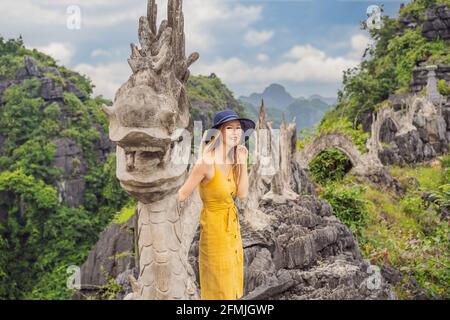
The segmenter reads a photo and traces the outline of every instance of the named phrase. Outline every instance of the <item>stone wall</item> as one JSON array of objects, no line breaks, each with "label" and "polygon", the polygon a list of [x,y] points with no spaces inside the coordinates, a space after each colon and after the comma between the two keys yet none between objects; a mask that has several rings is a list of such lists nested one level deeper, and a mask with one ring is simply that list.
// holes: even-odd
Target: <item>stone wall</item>
[{"label": "stone wall", "polygon": [[[422,89],[426,88],[428,79],[428,71],[425,66],[421,66],[414,69],[412,79],[410,85],[409,91],[412,93],[419,93]],[[445,82],[450,85],[450,65],[438,64],[435,71],[437,80],[443,80],[447,81]]]}]

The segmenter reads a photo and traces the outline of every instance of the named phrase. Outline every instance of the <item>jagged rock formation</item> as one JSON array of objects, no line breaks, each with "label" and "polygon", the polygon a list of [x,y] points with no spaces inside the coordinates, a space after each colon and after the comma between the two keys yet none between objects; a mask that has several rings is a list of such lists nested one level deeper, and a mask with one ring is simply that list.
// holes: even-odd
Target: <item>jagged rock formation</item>
[{"label": "jagged rock formation", "polygon": [[[17,71],[14,80],[0,78],[0,105],[5,102],[2,99],[4,91],[11,86],[21,84],[24,80],[33,78],[38,80],[40,84],[38,95],[45,101],[42,109],[53,103],[57,103],[61,110],[61,115],[60,122],[63,130],[67,128],[67,121],[71,116],[64,102],[64,92],[72,93],[82,101],[89,97],[77,88],[75,84],[69,79],[65,79],[63,84],[55,79],[62,76],[59,70],[54,67],[40,67],[34,58],[30,56],[24,55],[24,66]],[[58,191],[59,201],[70,207],[78,207],[83,204],[86,185],[84,176],[88,170],[88,164],[80,146],[72,138],[55,138],[51,140],[56,146],[54,157],[54,161],[52,167],[61,169],[62,175],[56,183]],[[99,138],[95,144],[94,151],[96,155],[96,159],[98,163],[103,163],[108,155],[114,151],[114,146],[99,123],[94,123],[95,128],[99,133]],[[0,156],[2,153],[3,138],[0,135]]]},{"label": "jagged rock formation", "polygon": [[[437,88],[437,78],[436,74],[437,66],[427,66],[421,70],[426,70],[426,85],[420,88],[426,88],[426,96],[415,93],[392,95],[378,111],[373,114],[370,129],[371,134],[366,143],[367,153],[361,153],[353,144],[350,139],[340,132],[332,132],[319,135],[302,150],[296,154],[296,159],[303,168],[307,168],[308,164],[322,151],[331,148],[336,148],[342,151],[349,159],[353,165],[351,172],[360,177],[366,178],[376,184],[381,183],[400,193],[404,191],[400,184],[391,177],[388,170],[384,165],[391,164],[401,165],[433,159],[438,154],[447,153],[450,140],[450,100],[440,95]],[[440,65],[441,72],[446,71],[448,66]],[[442,79],[448,80],[446,74],[441,73]],[[412,87],[417,88],[417,84]]]},{"label": "jagged rock formation", "polygon": [[128,221],[122,224],[113,223],[99,235],[99,240],[90,253],[85,263],[81,266],[80,273],[80,281],[82,285],[81,289],[74,294],[73,299],[85,299],[89,297],[94,297],[101,300],[102,291],[106,291],[109,279],[115,279],[118,284],[122,286],[122,290],[118,292],[116,298],[121,299],[132,290],[128,278],[129,275],[138,276],[138,272],[137,268],[138,262],[135,253],[135,241],[136,215],[133,215]]},{"label": "jagged rock formation", "polygon": [[431,8],[425,10],[423,19],[418,18],[413,16],[409,14],[399,19],[400,25],[400,29],[397,31],[400,36],[406,29],[410,28],[414,29],[421,24],[422,28],[422,35],[431,40],[440,38],[450,42],[450,8],[444,4],[435,5]]},{"label": "jagged rock formation", "polygon": [[389,103],[378,112],[372,126],[373,132],[373,145],[377,150],[379,158],[383,164],[397,164],[401,165],[429,160],[434,158],[438,155],[448,151],[448,145],[450,141],[450,124],[448,115],[450,112],[450,103],[442,100],[440,104],[435,104],[427,97],[422,97],[415,95],[408,94],[400,97],[391,97],[391,103]]},{"label": "jagged rock formation", "polygon": [[[283,121],[280,129],[279,136],[275,136],[270,126],[265,119],[265,110],[262,104],[256,128],[256,152],[257,159],[250,170],[249,179],[251,183],[249,197],[244,201],[236,200],[239,209],[245,258],[244,277],[245,288],[243,300],[250,299],[386,299],[395,298],[381,274],[375,274],[369,262],[362,259],[357,243],[350,230],[336,218],[330,205],[317,197],[313,184],[309,178],[309,173],[294,160],[295,146],[292,142],[296,135],[295,122],[288,125]],[[190,260],[198,281],[199,277],[197,264],[199,231],[198,229],[190,250]],[[278,157],[281,161],[272,161]],[[376,277],[376,283],[371,283]],[[266,157],[271,160],[265,162]],[[270,150],[265,150],[268,145]]]}]

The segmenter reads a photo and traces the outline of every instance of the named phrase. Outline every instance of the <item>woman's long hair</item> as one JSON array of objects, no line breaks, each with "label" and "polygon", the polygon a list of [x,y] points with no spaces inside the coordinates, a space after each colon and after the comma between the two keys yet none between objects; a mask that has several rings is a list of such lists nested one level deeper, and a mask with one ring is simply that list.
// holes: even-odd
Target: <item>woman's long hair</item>
[{"label": "woman's long hair", "polygon": [[[212,154],[212,151],[218,148],[223,138],[221,127],[216,131],[218,138],[213,135],[208,139],[208,130],[204,133],[201,144],[199,150],[199,156],[203,158],[206,153]],[[237,145],[233,149],[233,159],[234,163],[232,165],[232,170],[235,183],[237,188],[239,184],[240,174],[240,166],[237,162]]]}]

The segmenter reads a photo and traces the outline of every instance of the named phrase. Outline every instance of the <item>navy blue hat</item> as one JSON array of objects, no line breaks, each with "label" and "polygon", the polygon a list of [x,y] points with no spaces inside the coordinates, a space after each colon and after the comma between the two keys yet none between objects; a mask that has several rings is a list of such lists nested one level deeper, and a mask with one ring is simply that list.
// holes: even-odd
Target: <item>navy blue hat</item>
[{"label": "navy blue hat", "polygon": [[246,118],[242,118],[238,116],[235,112],[229,109],[224,109],[216,114],[213,121],[213,125],[212,128],[217,129],[224,123],[227,122],[235,120],[240,120],[241,124],[241,128],[243,129],[245,135],[248,129],[255,129],[256,125],[255,125],[254,121],[251,120]]}]

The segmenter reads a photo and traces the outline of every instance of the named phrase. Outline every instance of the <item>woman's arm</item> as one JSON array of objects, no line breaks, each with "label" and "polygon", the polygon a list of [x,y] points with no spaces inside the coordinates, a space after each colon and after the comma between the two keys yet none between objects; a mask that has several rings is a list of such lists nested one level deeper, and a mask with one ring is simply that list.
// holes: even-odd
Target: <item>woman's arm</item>
[{"label": "woman's arm", "polygon": [[242,200],[246,198],[248,195],[249,183],[248,178],[247,165],[247,161],[248,151],[245,146],[241,145],[239,146],[238,147],[238,161],[240,168],[240,175],[239,184],[237,187],[237,192],[236,194],[238,198]]},{"label": "woman's arm", "polygon": [[178,191],[178,201],[184,201],[189,198],[192,193],[197,186],[203,179],[206,175],[207,170],[209,166],[201,159],[199,159],[194,166],[188,178]]}]

